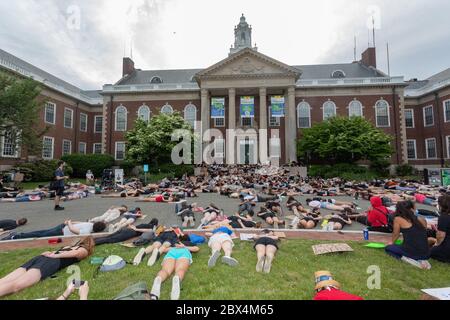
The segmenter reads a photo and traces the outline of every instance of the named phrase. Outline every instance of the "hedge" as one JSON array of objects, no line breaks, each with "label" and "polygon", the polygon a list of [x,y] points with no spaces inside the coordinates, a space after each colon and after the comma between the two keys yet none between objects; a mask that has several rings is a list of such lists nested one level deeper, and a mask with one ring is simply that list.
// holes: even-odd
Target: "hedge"
[{"label": "hedge", "polygon": [[353,164],[337,164],[332,166],[330,165],[312,165],[309,170],[308,175],[311,177],[318,177],[326,179],[334,178],[338,177],[347,180],[354,180],[363,181],[372,180],[380,176],[374,170],[370,170],[366,167],[360,166]]},{"label": "hedge", "polygon": [[70,154],[72,155],[63,156],[62,159],[73,168],[73,178],[85,178],[88,170],[92,171],[95,177],[101,177],[104,169],[109,169],[114,166],[115,162],[114,157],[110,155],[102,154],[90,154],[86,155],[82,154]]},{"label": "hedge", "polygon": [[[25,174],[25,180],[35,182],[45,182],[53,180],[55,171],[58,167],[59,160],[41,160],[30,163],[26,163],[18,165],[15,169]],[[72,176],[73,172],[72,166],[68,165],[65,170],[65,174],[68,176]]]}]

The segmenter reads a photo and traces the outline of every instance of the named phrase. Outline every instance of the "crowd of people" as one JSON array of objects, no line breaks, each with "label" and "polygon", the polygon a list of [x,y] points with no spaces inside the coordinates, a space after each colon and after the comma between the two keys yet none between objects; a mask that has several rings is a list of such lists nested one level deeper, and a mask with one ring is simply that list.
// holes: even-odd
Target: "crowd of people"
[{"label": "crowd of people", "polygon": [[[354,182],[337,179],[310,179],[301,177],[287,168],[278,169],[253,166],[223,166],[215,165],[205,168],[207,174],[193,177],[185,176],[179,179],[164,179],[158,184],[143,185],[139,180],[132,180],[118,187],[118,192],[107,195],[113,197],[135,197],[136,202],[174,203],[182,227],[160,225],[158,219],[149,219],[148,223],[136,223],[144,217],[140,207],[129,209],[126,205],[110,207],[104,214],[82,222],[68,220],[61,224],[46,230],[18,233],[13,230],[27,223],[26,219],[0,221],[0,232],[7,232],[1,240],[10,240],[65,236],[85,236],[81,242],[51,253],[47,252],[35,258],[0,280],[0,297],[23,290],[61,270],[90,256],[96,246],[132,241],[134,246],[142,246],[132,262],[136,267],[148,256],[147,265],[152,267],[163,256],[162,269],[154,280],[150,298],[159,300],[162,284],[172,276],[172,300],[180,297],[181,284],[193,261],[193,255],[202,249],[184,229],[197,227],[209,239],[207,243],[211,252],[207,267],[214,268],[220,262],[231,267],[239,267],[239,262],[233,255],[235,231],[241,229],[255,229],[254,246],[257,272],[270,273],[280,242],[273,230],[282,226],[293,229],[312,229],[321,228],[328,231],[340,231],[355,223],[363,224],[370,231],[392,234],[391,242],[386,248],[386,254],[423,269],[431,269],[430,258],[450,264],[450,196],[446,189],[426,186],[416,182],[387,181]],[[227,212],[213,202],[203,208],[196,202],[188,204],[188,198],[196,198],[201,193],[214,193],[236,200],[236,212]],[[360,199],[370,200],[371,207],[365,212],[359,206]],[[351,197],[352,201],[338,200],[342,196]],[[398,244],[399,236],[403,234],[403,244]],[[303,204],[299,196],[308,198]],[[96,233],[104,233],[93,238]]]}]

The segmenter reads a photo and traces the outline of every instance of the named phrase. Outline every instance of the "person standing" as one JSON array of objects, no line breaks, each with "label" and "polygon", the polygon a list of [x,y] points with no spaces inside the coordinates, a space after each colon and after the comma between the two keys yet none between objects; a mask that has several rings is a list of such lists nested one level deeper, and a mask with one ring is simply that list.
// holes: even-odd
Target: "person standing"
[{"label": "person standing", "polygon": [[95,179],[94,175],[91,170],[88,170],[86,174],[86,184],[89,186],[94,186],[95,184]]},{"label": "person standing", "polygon": [[54,210],[57,211],[61,211],[65,209],[66,208],[61,207],[60,204],[60,200],[64,193],[65,185],[65,180],[70,178],[67,176],[65,176],[64,172],[65,162],[63,161],[59,161],[58,163],[58,167],[55,172],[54,174],[55,186],[55,201],[54,199],[55,206]]}]

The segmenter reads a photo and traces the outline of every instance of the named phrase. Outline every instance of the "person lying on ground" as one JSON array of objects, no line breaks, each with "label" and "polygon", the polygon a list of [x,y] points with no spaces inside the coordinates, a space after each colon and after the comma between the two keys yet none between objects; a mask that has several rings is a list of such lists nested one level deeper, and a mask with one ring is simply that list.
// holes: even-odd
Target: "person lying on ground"
[{"label": "person lying on ground", "polygon": [[343,230],[346,225],[351,225],[352,223],[351,219],[344,213],[337,213],[335,214],[329,215],[324,218],[324,219],[328,220],[329,225],[331,222],[333,225],[333,230],[334,230],[338,231]]},{"label": "person lying on ground", "polygon": [[64,224],[61,224],[55,227],[50,229],[30,232],[22,233],[12,233],[1,240],[15,240],[24,239],[41,238],[63,236],[90,235],[88,234],[103,232],[106,228],[106,224],[103,222],[89,223],[91,222],[72,222],[71,220],[67,220]]},{"label": "person lying on ground", "polygon": [[175,197],[171,195],[167,195],[159,194],[160,195],[156,195],[148,197],[138,198],[140,199],[136,201],[139,202],[147,202],[166,203],[174,203],[178,201],[179,200]]},{"label": "person lying on ground", "polygon": [[205,235],[210,238],[208,245],[211,249],[212,253],[208,261],[208,267],[213,268],[216,264],[221,255],[221,251],[224,250],[224,257],[220,260],[225,264],[234,267],[239,264],[237,260],[232,257],[232,252],[234,245],[234,243],[232,239],[232,235],[234,235],[234,231],[231,229],[223,226],[216,229],[211,232],[207,232]]},{"label": "person lying on ground", "polygon": [[406,200],[414,201],[420,204],[431,206],[437,206],[437,202],[436,199],[432,198],[430,198],[424,194],[420,193],[414,193],[410,195],[405,193],[401,196]]},{"label": "person lying on ground", "polygon": [[143,216],[142,212],[140,208],[136,208],[123,214],[122,217],[123,217],[119,222],[112,224],[109,225],[108,230],[109,233],[114,233],[118,231],[134,224],[138,218],[142,217]]},{"label": "person lying on ground", "polygon": [[303,205],[292,196],[289,196],[286,206],[292,211],[296,217],[300,217],[302,213],[303,214],[306,214],[310,212],[310,211],[304,208]]},{"label": "person lying on ground", "polygon": [[89,192],[86,190],[82,191],[75,191],[61,197],[61,200],[64,201],[69,201],[81,199],[85,198],[89,196]]},{"label": "person lying on ground", "polygon": [[201,219],[201,223],[199,228],[202,228],[207,225],[213,221],[217,220],[218,217],[223,216],[223,211],[217,207],[214,203],[211,203],[208,207],[204,209],[203,214],[203,218]]},{"label": "person lying on ground", "polygon": [[113,206],[108,209],[103,215],[91,219],[88,221],[92,223],[99,222],[103,222],[107,224],[111,223],[119,218],[128,211],[128,210],[127,206],[123,205],[121,206]]},{"label": "person lying on ground", "polygon": [[70,282],[67,288],[63,294],[55,300],[64,301],[69,300],[69,299],[78,289],[79,300],[82,301],[86,301],[88,300],[89,290],[89,285],[87,281],[84,282],[84,283],[77,288],[75,284],[72,282]]},{"label": "person lying on ground", "polygon": [[21,226],[23,226],[27,224],[28,220],[25,218],[20,218],[22,219],[14,220],[0,220],[0,233],[13,230]]},{"label": "person lying on ground", "polygon": [[155,279],[151,291],[151,300],[160,300],[161,286],[173,273],[174,275],[172,282],[171,300],[180,300],[181,284],[184,279],[187,272],[193,261],[192,253],[199,252],[200,248],[196,246],[185,246],[182,244],[178,244],[172,248],[164,248],[161,253],[166,253],[162,264],[162,268]]},{"label": "person lying on ground", "polygon": [[438,206],[440,210],[440,216],[438,222],[436,238],[437,241],[431,250],[431,258],[445,263],[450,263],[450,195],[444,195],[439,198],[438,202]]},{"label": "person lying on ground", "polygon": [[[427,236],[427,224],[425,219],[416,217],[414,203],[410,201],[402,201],[397,204],[397,209],[395,213],[392,238],[391,244],[386,247],[385,250],[388,255],[406,262],[423,269],[430,269],[432,265],[427,261],[430,257],[429,240]],[[399,238],[401,232],[403,235],[403,245],[398,245],[395,244]]]},{"label": "person lying on ground", "polygon": [[133,263],[136,266],[140,264],[142,260],[146,255],[150,255],[147,266],[153,266],[166,248],[174,247],[178,243],[180,243],[180,238],[184,236],[184,235],[180,229],[171,227],[172,228],[163,227],[161,233],[157,234],[154,240],[153,244],[145,249],[141,249],[135,257]]},{"label": "person lying on ground", "polygon": [[[111,244],[119,243],[123,242],[149,234],[154,234],[159,222],[157,219],[152,219],[149,223],[145,224],[141,224],[136,226],[131,225],[112,234],[107,236],[95,239],[96,245]],[[150,238],[150,235],[148,238],[150,242]]]},{"label": "person lying on ground", "polygon": [[324,220],[323,219],[319,212],[315,211],[317,212],[311,212],[304,214],[300,217],[295,217],[292,222],[291,225],[294,229],[315,229],[320,221]]},{"label": "person lying on ground", "polygon": [[285,222],[284,221],[279,219],[276,213],[263,206],[257,214],[257,216],[264,220],[266,223],[278,229],[279,225],[285,224]]},{"label": "person lying on ground", "polygon": [[95,244],[92,237],[88,237],[79,242],[71,246],[63,248],[54,252],[44,252],[43,254],[32,259],[8,275],[0,279],[0,298],[15,293],[17,293],[38,283],[52,276],[58,272],[91,256],[94,250]]},{"label": "person lying on ground", "polygon": [[307,199],[306,201],[308,205],[309,206],[314,209],[314,208],[323,209],[334,211],[338,211],[342,212],[347,208],[352,208],[353,204],[352,206],[348,205],[337,205],[330,202],[326,200],[318,199],[313,200],[311,199]]},{"label": "person lying on ground", "polygon": [[191,228],[195,227],[195,215],[194,211],[197,206],[196,202],[188,206],[187,202],[183,202],[181,205],[181,210],[176,214],[181,218],[182,222],[182,226],[183,228],[187,228],[189,223]]},{"label": "person lying on ground", "polygon": [[254,237],[255,243],[254,248],[257,253],[257,259],[256,272],[270,273],[272,265],[275,255],[279,248],[277,243],[279,239],[274,232],[266,229],[264,230],[258,235]]}]

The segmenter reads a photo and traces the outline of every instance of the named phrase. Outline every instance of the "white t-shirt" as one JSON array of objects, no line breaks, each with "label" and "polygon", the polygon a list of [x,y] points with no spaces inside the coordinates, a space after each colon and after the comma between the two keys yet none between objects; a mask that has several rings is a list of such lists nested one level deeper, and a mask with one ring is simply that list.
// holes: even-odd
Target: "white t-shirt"
[{"label": "white t-shirt", "polygon": [[[87,223],[83,223],[75,224],[72,226],[80,231],[80,235],[88,235],[92,233],[94,224],[93,223],[85,222]],[[64,226],[63,232],[64,236],[72,236],[76,235],[69,230],[68,226],[66,226],[65,228]]]},{"label": "white t-shirt", "polygon": [[319,201],[313,200],[315,201],[311,201],[309,204],[310,207],[315,208],[321,208],[321,202]]}]

